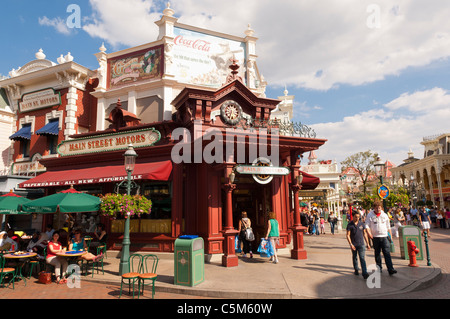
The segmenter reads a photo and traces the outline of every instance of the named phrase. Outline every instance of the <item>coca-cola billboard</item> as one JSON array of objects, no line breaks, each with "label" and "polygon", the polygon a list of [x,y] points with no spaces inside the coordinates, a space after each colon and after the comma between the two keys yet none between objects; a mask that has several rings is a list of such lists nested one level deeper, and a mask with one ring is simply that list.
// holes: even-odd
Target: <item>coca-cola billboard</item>
[{"label": "coca-cola billboard", "polygon": [[241,66],[239,75],[245,80],[245,43],[217,36],[213,36],[208,34],[175,27],[174,32],[175,37],[174,41],[173,54],[174,71],[176,79],[180,82],[200,85],[217,88],[222,86],[226,82],[226,78],[230,73],[229,66],[233,57],[238,61],[237,63]]}]

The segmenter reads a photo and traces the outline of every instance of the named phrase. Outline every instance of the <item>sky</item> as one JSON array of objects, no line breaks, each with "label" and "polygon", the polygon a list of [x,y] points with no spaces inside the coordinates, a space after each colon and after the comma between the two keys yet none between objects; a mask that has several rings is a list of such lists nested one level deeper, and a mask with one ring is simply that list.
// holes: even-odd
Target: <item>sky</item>
[{"label": "sky", "polygon": [[[171,0],[170,5],[178,22],[243,37],[249,23],[257,38],[257,66],[267,82],[266,97],[277,98],[287,88],[289,95],[295,95],[293,121],[311,126],[319,137],[328,140],[316,153],[319,160],[335,160],[339,163],[352,154],[369,150],[398,165],[402,163],[411,148],[416,158],[423,158],[422,138],[450,132],[450,112],[450,2],[439,0],[320,0],[248,0],[244,1],[186,0]],[[2,3],[3,13],[0,25],[2,40],[0,59],[0,75],[7,76],[12,69],[17,69],[32,60],[41,47],[49,60],[56,62],[58,57],[70,52],[76,62],[95,71],[99,66],[94,55],[104,43],[108,53],[155,41],[159,32],[155,22],[159,20],[167,1],[143,0],[48,0],[44,1],[16,0]]]}]

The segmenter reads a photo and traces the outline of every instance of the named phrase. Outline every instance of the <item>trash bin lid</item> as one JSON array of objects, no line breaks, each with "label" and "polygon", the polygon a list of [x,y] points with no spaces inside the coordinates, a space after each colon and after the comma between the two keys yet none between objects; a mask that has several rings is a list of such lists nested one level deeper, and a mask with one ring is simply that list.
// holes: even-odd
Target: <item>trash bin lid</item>
[{"label": "trash bin lid", "polygon": [[197,235],[183,235],[178,238],[180,239],[194,239],[200,237]]}]

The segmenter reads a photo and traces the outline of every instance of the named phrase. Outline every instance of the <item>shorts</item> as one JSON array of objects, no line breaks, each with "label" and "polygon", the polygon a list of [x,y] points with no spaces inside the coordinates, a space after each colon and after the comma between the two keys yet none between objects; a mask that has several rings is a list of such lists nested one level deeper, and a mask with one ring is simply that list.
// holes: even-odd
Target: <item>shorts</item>
[{"label": "shorts", "polygon": [[423,221],[422,224],[422,228],[425,229],[430,229],[430,223],[427,221]]}]

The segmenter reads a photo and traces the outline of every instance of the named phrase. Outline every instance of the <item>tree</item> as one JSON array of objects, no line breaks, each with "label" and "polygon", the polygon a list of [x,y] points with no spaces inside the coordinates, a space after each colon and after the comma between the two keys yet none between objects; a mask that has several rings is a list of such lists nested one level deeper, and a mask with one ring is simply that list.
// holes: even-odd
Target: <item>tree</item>
[{"label": "tree", "polygon": [[346,158],[341,164],[343,170],[349,168],[353,167],[358,173],[363,185],[363,190],[364,196],[367,192],[367,184],[369,176],[374,172],[374,164],[376,161],[379,153],[372,153],[369,149],[368,151],[362,152],[357,153]]}]

